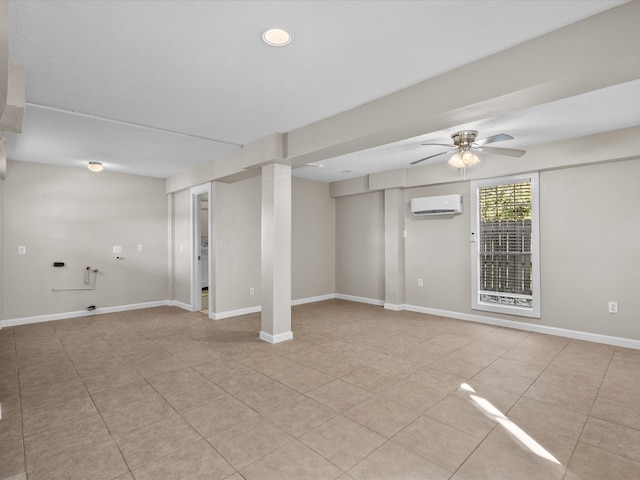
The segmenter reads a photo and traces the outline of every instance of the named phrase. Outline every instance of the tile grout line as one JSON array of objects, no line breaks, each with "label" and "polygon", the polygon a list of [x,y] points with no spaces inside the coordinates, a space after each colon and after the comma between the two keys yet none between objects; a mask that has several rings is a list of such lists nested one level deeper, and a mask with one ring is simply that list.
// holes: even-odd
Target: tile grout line
[{"label": "tile grout line", "polygon": [[17,343],[15,335],[15,329],[12,328],[12,334],[14,342],[14,347],[16,358],[16,375],[18,382],[18,391],[20,407],[21,436],[22,443],[23,463],[25,478],[29,477],[28,476],[27,469],[27,461],[26,448],[24,428],[24,410],[22,404],[22,387],[20,379],[20,372],[18,358],[18,352]]},{"label": "tile grout line", "polygon": [[[574,457],[580,443],[588,422],[591,417],[590,413],[596,400],[607,372],[609,368],[615,352],[614,348],[614,352],[609,360],[607,367],[598,387],[598,389],[591,406],[589,409],[589,413],[586,415],[586,419],[583,425],[579,436],[578,437],[576,444],[572,450],[571,456],[568,460],[564,478],[571,478],[569,475],[569,469]],[[566,345],[568,345],[572,342],[570,342]]]}]

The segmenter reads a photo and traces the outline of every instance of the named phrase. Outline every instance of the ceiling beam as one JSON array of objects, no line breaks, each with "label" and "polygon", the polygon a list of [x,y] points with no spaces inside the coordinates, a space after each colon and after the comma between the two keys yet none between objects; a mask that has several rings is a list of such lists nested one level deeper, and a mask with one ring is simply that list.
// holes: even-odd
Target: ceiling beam
[{"label": "ceiling beam", "polygon": [[0,117],[0,130],[7,132],[21,133],[24,119],[25,105],[25,91],[24,66],[10,61],[9,66],[9,73],[7,91],[7,99]]},{"label": "ceiling beam", "polygon": [[22,131],[25,105],[25,93],[24,70],[23,66],[10,61],[9,46],[9,1],[0,1],[0,131],[5,132],[9,131],[19,133]]},{"label": "ceiling beam", "polygon": [[245,145],[237,151],[166,179],[165,186],[166,193],[171,193],[212,181],[218,181],[229,183],[260,175],[262,165],[273,163],[283,163],[285,148],[285,137],[281,134],[276,133]]}]

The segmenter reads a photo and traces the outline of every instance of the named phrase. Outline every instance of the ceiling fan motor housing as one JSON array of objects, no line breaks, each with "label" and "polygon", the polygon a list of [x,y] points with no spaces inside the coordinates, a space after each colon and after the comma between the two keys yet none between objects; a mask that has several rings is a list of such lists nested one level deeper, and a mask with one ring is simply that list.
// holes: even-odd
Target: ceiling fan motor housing
[{"label": "ceiling fan motor housing", "polygon": [[474,130],[467,130],[463,131],[457,132],[451,135],[454,145],[465,149],[472,145],[475,139],[478,134],[478,132]]}]

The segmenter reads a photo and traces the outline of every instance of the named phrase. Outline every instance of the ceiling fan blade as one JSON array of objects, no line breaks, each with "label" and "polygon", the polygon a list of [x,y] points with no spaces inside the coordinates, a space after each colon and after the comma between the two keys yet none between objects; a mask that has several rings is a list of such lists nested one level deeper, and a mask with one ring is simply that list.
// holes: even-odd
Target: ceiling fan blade
[{"label": "ceiling fan blade", "polygon": [[449,150],[451,151],[447,151],[436,154],[410,163],[410,165],[414,165],[429,159],[442,155],[456,151],[457,150]]},{"label": "ceiling fan blade", "polygon": [[482,152],[494,153],[497,154],[506,155],[514,157],[519,157],[523,156],[526,152],[525,150],[505,148],[493,147],[483,147]]},{"label": "ceiling fan blade", "polygon": [[439,146],[450,147],[454,147],[456,146],[451,144],[433,143],[424,143],[420,145],[427,146]]},{"label": "ceiling fan blade", "polygon": [[510,135],[504,134],[497,134],[492,136],[477,140],[473,143],[479,146],[483,146],[492,143],[494,143],[502,141],[510,140],[514,138]]}]

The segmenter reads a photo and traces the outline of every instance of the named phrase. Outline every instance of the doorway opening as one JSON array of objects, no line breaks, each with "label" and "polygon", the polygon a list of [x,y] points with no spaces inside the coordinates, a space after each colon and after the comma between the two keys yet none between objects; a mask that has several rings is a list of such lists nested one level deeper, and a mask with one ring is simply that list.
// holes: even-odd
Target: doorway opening
[{"label": "doorway opening", "polygon": [[192,199],[192,271],[191,294],[191,306],[193,311],[199,311],[208,315],[212,310],[213,301],[212,294],[210,268],[210,237],[211,233],[210,218],[210,205],[211,191],[210,184],[205,184],[191,189]]}]

